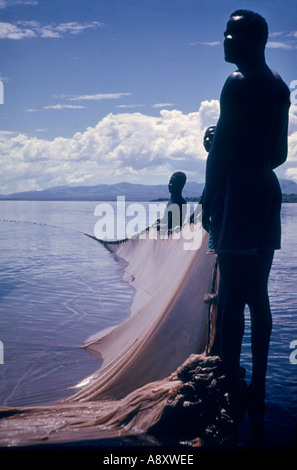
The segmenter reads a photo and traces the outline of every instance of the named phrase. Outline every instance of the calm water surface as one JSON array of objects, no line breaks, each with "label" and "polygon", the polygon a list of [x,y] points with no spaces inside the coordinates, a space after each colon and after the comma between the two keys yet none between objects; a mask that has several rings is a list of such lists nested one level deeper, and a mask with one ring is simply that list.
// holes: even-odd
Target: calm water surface
[{"label": "calm water surface", "polygon": [[[275,252],[275,257],[270,276],[269,289],[273,322],[267,373],[267,412],[267,432],[271,445],[279,446],[280,442],[284,445],[296,445],[297,401],[297,364],[292,364],[289,357],[293,351],[290,347],[290,343],[297,339],[297,208],[297,204],[283,204],[282,211],[282,249]],[[251,375],[250,326],[249,310],[246,310],[246,325],[242,351],[242,364],[247,370],[247,380]]]},{"label": "calm water surface", "polygon": [[[89,336],[105,328],[119,323],[128,316],[133,294],[132,288],[122,281],[123,267],[97,242],[84,235],[86,233],[93,234],[96,221],[94,216],[95,202],[23,202],[3,201],[0,205],[0,338],[4,347],[4,364],[0,364],[0,405],[13,405],[44,404],[71,394],[73,386],[100,367],[99,361],[79,347]],[[282,249],[276,253],[269,284],[273,319],[273,327],[267,376],[267,409],[268,431],[271,440],[282,440],[291,443],[296,440],[297,380],[297,365],[290,362],[290,343],[297,338],[296,316],[297,312],[297,204],[284,204],[282,211],[283,232]],[[249,310],[246,311],[246,327],[242,351],[242,364],[247,368],[247,382],[251,373],[250,332]]]},{"label": "calm water surface", "polygon": [[93,356],[79,348],[89,336],[105,328],[119,323],[128,315],[133,292],[132,288],[122,281],[123,269],[113,256],[98,243],[81,232],[92,234],[95,222],[94,211],[96,203],[84,202],[14,202],[6,201],[0,204],[0,254],[1,258],[0,273],[0,339],[4,346],[4,364],[0,365],[0,405],[23,405],[48,402],[69,395],[73,386],[99,368],[100,364]]}]

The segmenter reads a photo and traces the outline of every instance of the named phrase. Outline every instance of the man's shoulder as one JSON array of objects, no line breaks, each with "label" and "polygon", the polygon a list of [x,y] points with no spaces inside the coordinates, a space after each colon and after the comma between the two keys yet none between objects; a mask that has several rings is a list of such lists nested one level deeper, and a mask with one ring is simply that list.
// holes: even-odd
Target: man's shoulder
[{"label": "man's shoulder", "polygon": [[276,80],[277,82],[285,84],[282,79],[281,77],[276,71],[272,70],[271,71],[271,72],[273,76]]},{"label": "man's shoulder", "polygon": [[240,82],[245,79],[244,75],[238,70],[237,70],[230,74],[226,81],[227,82]]},{"label": "man's shoulder", "polygon": [[272,74],[276,81],[279,91],[281,91],[284,95],[289,96],[290,94],[290,90],[286,83],[284,82],[282,78],[278,73],[273,70],[271,70]]},{"label": "man's shoulder", "polygon": [[224,87],[228,89],[236,88],[237,87],[241,87],[246,82],[246,78],[245,77],[242,73],[238,71],[235,71],[229,75],[225,82],[225,83]]},{"label": "man's shoulder", "polygon": [[229,75],[229,76],[226,80],[222,90],[222,98],[223,98],[227,96],[233,95],[242,89],[246,81],[244,75],[238,71],[236,71]]},{"label": "man's shoulder", "polygon": [[224,94],[232,94],[237,92],[235,91],[242,91],[247,87],[253,86],[253,88],[257,82],[261,86],[271,84],[271,77],[275,78],[275,82],[277,85],[278,91],[282,92],[285,95],[289,95],[290,91],[288,87],[281,77],[278,73],[272,70],[267,69],[266,73],[263,75],[255,78],[247,78],[238,70],[230,74],[225,83],[223,89]]}]

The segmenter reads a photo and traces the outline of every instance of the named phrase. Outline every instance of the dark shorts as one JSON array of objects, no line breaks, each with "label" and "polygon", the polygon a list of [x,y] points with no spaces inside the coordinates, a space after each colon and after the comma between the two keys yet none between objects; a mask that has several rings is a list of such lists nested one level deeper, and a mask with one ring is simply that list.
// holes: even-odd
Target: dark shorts
[{"label": "dark shorts", "polygon": [[218,189],[213,199],[211,209],[211,223],[210,227],[214,248],[217,253],[251,254],[255,254],[260,250],[270,249],[274,250],[280,249],[281,241],[281,223],[280,216],[282,195],[278,180],[273,170],[261,171],[233,172],[228,175],[225,185]]}]

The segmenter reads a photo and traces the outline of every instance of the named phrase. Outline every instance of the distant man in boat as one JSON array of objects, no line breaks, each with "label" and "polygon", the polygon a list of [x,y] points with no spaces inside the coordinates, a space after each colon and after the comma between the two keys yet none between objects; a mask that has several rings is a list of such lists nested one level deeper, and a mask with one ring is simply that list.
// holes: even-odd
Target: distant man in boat
[{"label": "distant man in boat", "polygon": [[273,169],[284,163],[287,157],[288,112],[290,104],[290,91],[279,75],[268,68],[265,58],[265,48],[268,36],[268,28],[265,19],[256,13],[246,10],[238,10],[231,14],[226,27],[224,45],[225,61],[235,64],[239,68],[228,77],[222,90],[220,102],[220,115],[206,165],[206,180],[202,219],[204,228],[212,234],[215,251],[218,255],[220,273],[219,306],[221,310],[220,337],[220,353],[230,380],[230,395],[237,399],[241,347],[244,330],[244,306],[249,305],[251,317],[251,333],[253,369],[251,383],[248,391],[250,416],[263,420],[265,407],[265,380],[272,322],[267,285],[275,249],[280,249],[281,235],[280,213],[281,207],[281,192],[279,183]]}]

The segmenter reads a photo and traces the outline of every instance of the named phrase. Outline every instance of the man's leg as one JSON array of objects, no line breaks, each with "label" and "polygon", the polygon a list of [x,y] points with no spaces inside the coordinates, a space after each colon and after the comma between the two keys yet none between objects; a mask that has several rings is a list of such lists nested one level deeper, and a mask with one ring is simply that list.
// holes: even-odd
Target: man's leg
[{"label": "man's leg", "polygon": [[225,366],[230,383],[231,388],[238,384],[241,347],[244,330],[244,311],[246,300],[245,291],[246,293],[246,277],[245,266],[248,256],[219,254],[218,258],[220,273],[220,282],[218,299],[220,312],[220,356]]},{"label": "man's leg", "polygon": [[274,254],[274,250],[266,250],[259,252],[257,263],[254,269],[252,279],[252,283],[249,296],[248,303],[251,315],[251,331],[252,353],[253,367],[252,378],[250,388],[251,395],[256,399],[263,400],[265,396],[265,383],[268,355],[271,331],[272,327],[272,321],[269,298],[268,291],[268,280]]}]

